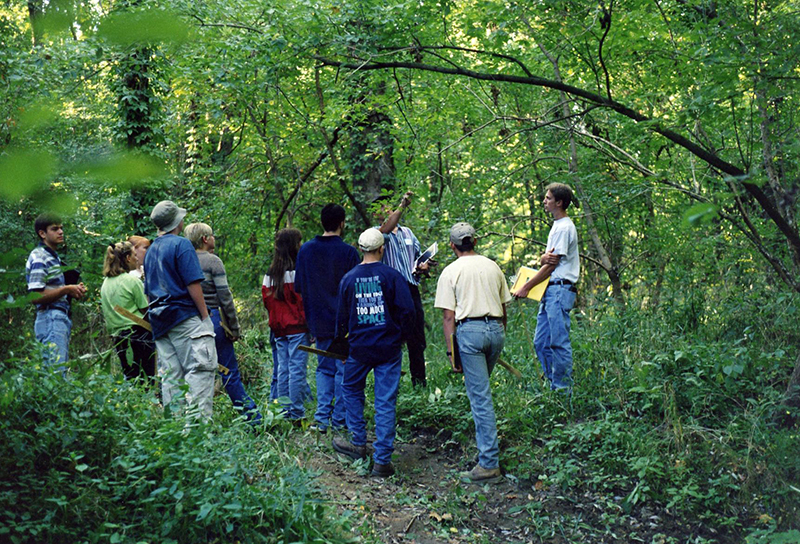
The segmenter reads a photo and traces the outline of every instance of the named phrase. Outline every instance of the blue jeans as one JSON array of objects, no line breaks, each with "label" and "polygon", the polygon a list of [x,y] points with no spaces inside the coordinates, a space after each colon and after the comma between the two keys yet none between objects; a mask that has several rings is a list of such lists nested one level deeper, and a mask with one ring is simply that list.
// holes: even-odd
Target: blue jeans
[{"label": "blue jeans", "polygon": [[277,400],[278,396],[278,355],[276,338],[273,331],[270,329],[269,340],[271,349],[273,366],[273,370],[270,389],[270,396],[269,398],[271,402]]},{"label": "blue jeans", "polygon": [[68,359],[68,351],[72,324],[70,318],[64,311],[56,309],[37,310],[34,328],[36,340],[44,345],[43,354],[43,364],[56,372],[66,373],[66,363]]},{"label": "blue jeans", "polygon": [[376,440],[373,444],[375,463],[388,464],[391,460],[396,427],[396,403],[401,372],[402,351],[398,345],[397,355],[387,362],[375,366],[363,364],[349,356],[344,365],[343,389],[345,397],[347,426],[351,434],[352,444],[359,446],[366,445],[366,426],[364,418],[365,392],[366,378],[371,369],[374,373],[374,404],[375,412],[374,419]]},{"label": "blue jeans", "polygon": [[[342,429],[346,428],[345,404],[343,398],[342,381],[344,373],[344,361],[318,355],[318,366],[316,372],[317,396],[317,408],[314,417],[321,430],[332,425],[336,429]],[[328,350],[334,338],[316,338],[316,348],[323,350]]]},{"label": "blue jeans", "polygon": [[571,390],[572,384],[572,351],[569,338],[570,324],[570,311],[574,306],[576,295],[572,286],[550,284],[547,288],[540,303],[534,340],[534,346],[544,374],[553,390]]},{"label": "blue jeans", "polygon": [[247,393],[244,388],[238,366],[233,343],[225,334],[221,324],[219,309],[214,309],[209,313],[214,325],[215,341],[218,359],[218,363],[228,369],[228,375],[220,373],[226,391],[232,402],[235,409],[244,413],[249,423],[257,423],[261,421],[262,416],[253,400]]},{"label": "blue jeans", "polygon": [[304,403],[306,396],[306,390],[308,386],[306,376],[308,353],[297,348],[301,345],[308,345],[309,337],[307,333],[301,333],[276,337],[277,351],[278,381],[278,397],[290,399],[288,403],[282,403],[287,419],[302,419],[305,415]]},{"label": "blue jeans", "polygon": [[501,321],[468,321],[457,326],[457,338],[467,393],[476,430],[476,442],[479,453],[478,460],[481,467],[492,470],[499,467],[497,429],[489,378],[504,346],[505,332]]}]

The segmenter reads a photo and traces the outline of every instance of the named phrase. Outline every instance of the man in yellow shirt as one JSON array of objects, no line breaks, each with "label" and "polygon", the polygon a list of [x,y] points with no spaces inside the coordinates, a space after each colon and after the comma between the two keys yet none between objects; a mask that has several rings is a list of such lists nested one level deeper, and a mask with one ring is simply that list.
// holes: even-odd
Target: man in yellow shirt
[{"label": "man in yellow shirt", "polygon": [[[458,349],[466,388],[476,429],[476,441],[479,452],[478,463],[471,471],[460,474],[461,480],[468,483],[489,483],[499,481],[502,477],[499,467],[499,452],[496,423],[489,378],[504,346],[506,318],[505,304],[512,300],[505,277],[495,262],[475,252],[476,232],[472,226],[464,222],[453,225],[450,232],[450,246],[458,258],[443,270],[437,285],[435,307],[443,309],[443,326],[448,356],[455,369],[454,351]],[[455,332],[458,345],[450,345]]]}]

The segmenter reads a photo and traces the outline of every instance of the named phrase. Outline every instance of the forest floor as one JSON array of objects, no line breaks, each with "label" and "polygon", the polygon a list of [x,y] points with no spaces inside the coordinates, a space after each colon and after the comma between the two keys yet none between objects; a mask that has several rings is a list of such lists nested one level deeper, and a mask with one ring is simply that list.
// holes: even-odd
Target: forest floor
[{"label": "forest floor", "polygon": [[418,544],[505,543],[547,542],[556,544],[580,542],[603,543],[642,542],[656,544],[675,542],[729,542],[724,536],[711,533],[702,527],[692,527],[662,512],[654,512],[644,506],[626,514],[616,502],[620,497],[608,498],[544,487],[541,481],[521,480],[508,473],[499,484],[479,486],[460,483],[458,473],[474,465],[474,458],[466,459],[462,447],[450,438],[446,431],[422,430],[409,440],[396,442],[394,461],[397,474],[389,479],[370,478],[367,463],[350,460],[335,453],[331,446],[331,434],[321,435],[310,431],[296,436],[303,452],[300,464],[318,474],[317,481],[329,501],[341,515],[349,517],[355,534],[373,542]]}]

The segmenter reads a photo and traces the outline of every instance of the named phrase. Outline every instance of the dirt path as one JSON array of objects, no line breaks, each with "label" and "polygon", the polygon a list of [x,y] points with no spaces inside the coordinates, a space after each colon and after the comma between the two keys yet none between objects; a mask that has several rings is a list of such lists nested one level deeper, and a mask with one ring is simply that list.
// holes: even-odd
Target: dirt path
[{"label": "dirt path", "polygon": [[529,542],[533,539],[530,524],[521,519],[529,516],[525,508],[534,497],[523,490],[523,485],[511,477],[498,484],[483,486],[467,485],[459,482],[457,473],[472,464],[461,462],[463,456],[459,446],[429,432],[422,433],[409,441],[396,444],[395,466],[398,472],[394,477],[384,480],[368,476],[366,463],[354,462],[333,452],[329,437],[308,432],[299,439],[305,446],[305,466],[320,473],[318,482],[341,513],[351,515],[356,531],[386,543],[416,543],[421,544],[475,542]]},{"label": "dirt path", "polygon": [[308,432],[294,434],[303,453],[300,461],[304,467],[317,472],[319,485],[340,514],[350,517],[354,532],[369,541],[389,543],[443,544],[478,543],[620,543],[641,542],[660,544],[686,541],[689,535],[703,535],[707,542],[733,542],[703,527],[691,527],[662,512],[653,512],[645,506],[625,514],[617,503],[622,498],[573,493],[543,486],[542,482],[517,479],[508,473],[500,484],[480,486],[463,484],[458,481],[458,472],[470,468],[475,463],[446,432],[420,431],[408,441],[396,443],[395,458],[396,476],[384,480],[368,476],[368,463],[353,461],[334,452],[330,444],[331,436]]}]

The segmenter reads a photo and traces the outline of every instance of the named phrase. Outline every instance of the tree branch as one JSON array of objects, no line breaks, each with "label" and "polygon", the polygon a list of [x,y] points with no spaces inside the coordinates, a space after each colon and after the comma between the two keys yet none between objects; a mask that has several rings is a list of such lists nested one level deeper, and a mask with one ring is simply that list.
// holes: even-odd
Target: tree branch
[{"label": "tree branch", "polygon": [[[482,237],[491,236],[497,236],[514,239],[522,240],[546,248],[546,243],[541,242],[524,237],[514,234],[510,234],[490,231],[483,234]],[[584,254],[579,254],[580,258],[593,263],[604,270],[608,271],[601,262],[594,258]]]},{"label": "tree branch", "polygon": [[380,62],[356,64],[338,61],[319,56],[314,56],[322,65],[360,71],[384,70],[398,68],[461,76],[484,81],[503,82],[542,87],[562,91],[571,95],[580,97],[600,106],[606,107],[638,123],[643,123],[646,129],[661,135],[725,174],[734,177],[751,196],[755,199],[786,238],[796,256],[800,256],[800,234],[785,218],[772,200],[758,185],[745,181],[747,175],[745,171],[723,159],[682,135],[664,126],[659,120],[647,116],[617,101],[572,85],[537,76],[525,77],[499,73],[480,72],[457,66],[445,67],[415,62]]},{"label": "tree branch", "polygon": [[599,42],[598,49],[598,58],[605,77],[605,81],[607,97],[610,101],[612,98],[610,88],[610,76],[603,57],[603,45],[611,29],[612,23],[612,15],[614,0],[611,0],[608,8],[605,7],[601,0],[601,7],[603,14],[601,21],[601,28],[605,30]]},{"label": "tree branch", "polygon": [[275,231],[280,230],[283,218],[289,206],[305,183],[313,173],[321,164],[326,157],[330,154],[329,150],[338,140],[341,127],[337,127],[332,134],[332,138],[327,148],[319,154],[313,163],[311,163],[303,175],[301,176],[292,192],[286,199],[279,213],[275,223]]}]

